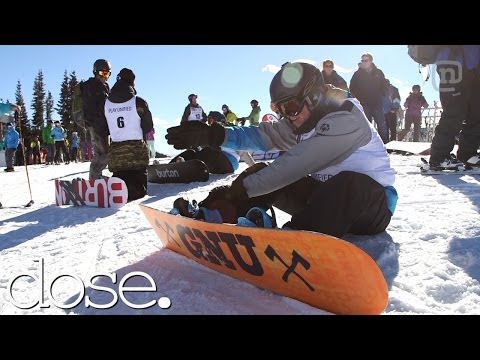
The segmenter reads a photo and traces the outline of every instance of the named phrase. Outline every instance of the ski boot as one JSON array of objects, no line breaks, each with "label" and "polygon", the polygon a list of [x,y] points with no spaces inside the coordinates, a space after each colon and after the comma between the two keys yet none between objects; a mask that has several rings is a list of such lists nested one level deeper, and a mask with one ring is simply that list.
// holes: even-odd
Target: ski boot
[{"label": "ski boot", "polygon": [[200,210],[199,208],[196,200],[192,200],[191,204],[188,200],[187,200],[182,197],[175,199],[172,210],[170,212],[171,214],[175,214],[175,215],[179,214],[186,217],[193,218],[197,219],[198,218],[200,214]]},{"label": "ski boot", "polygon": [[275,216],[272,208],[269,209],[272,213],[272,216],[269,216],[266,211],[262,208],[258,207],[252,207],[247,213],[244,217],[239,217],[237,222],[237,226],[251,227],[272,228],[276,228]]}]

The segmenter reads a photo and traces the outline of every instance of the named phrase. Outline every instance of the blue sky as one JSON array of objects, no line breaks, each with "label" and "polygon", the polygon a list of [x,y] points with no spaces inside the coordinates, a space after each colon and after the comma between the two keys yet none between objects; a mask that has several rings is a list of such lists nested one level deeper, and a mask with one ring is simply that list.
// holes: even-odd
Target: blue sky
[{"label": "blue sky", "polygon": [[[304,60],[320,67],[323,60],[330,57],[335,63],[335,69],[349,82],[363,52],[373,53],[375,63],[400,91],[403,103],[414,84],[419,84],[428,102],[432,105],[434,100],[438,100],[438,92],[431,80],[424,84],[417,65],[408,55],[406,45],[265,45],[64,45],[0,45],[0,98],[13,102],[17,81],[21,81],[23,94],[29,118],[32,114],[31,105],[34,80],[39,70],[43,71],[46,90],[52,93],[56,107],[64,71],[75,71],[79,79],[86,79],[92,76],[92,65],[97,58],[105,58],[112,63],[112,75],[108,82],[112,87],[119,71],[124,67],[132,69],[136,75],[136,87],[138,94],[147,101],[153,115],[156,131],[156,151],[175,155],[178,151],[167,145],[164,136],[166,128],[178,124],[187,102],[187,96],[191,93],[198,94],[198,102],[207,113],[214,110],[219,111],[224,103],[238,116],[247,116],[250,112],[250,100],[258,99],[263,114],[270,112],[269,84],[274,74],[284,62]],[[59,118],[55,112],[54,117]]]}]

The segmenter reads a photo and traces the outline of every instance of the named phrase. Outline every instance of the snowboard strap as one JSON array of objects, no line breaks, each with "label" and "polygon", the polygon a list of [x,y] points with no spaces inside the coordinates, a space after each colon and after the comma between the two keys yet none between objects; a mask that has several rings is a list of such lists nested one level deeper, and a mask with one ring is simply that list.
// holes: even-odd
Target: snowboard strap
[{"label": "snowboard strap", "polygon": [[74,206],[85,206],[85,203],[78,193],[76,193],[75,188],[75,186],[77,182],[77,180],[67,181],[63,180],[59,180],[59,184],[60,186],[65,192],[66,199],[65,199],[67,204],[71,201]]}]

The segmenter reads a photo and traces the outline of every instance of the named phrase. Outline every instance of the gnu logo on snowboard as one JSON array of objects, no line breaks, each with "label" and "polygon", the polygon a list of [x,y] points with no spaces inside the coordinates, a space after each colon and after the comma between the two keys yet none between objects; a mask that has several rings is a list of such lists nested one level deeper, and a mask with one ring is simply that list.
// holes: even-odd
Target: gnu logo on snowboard
[{"label": "gnu logo on snowboard", "polygon": [[[242,270],[251,275],[259,277],[263,276],[265,271],[261,261],[267,259],[272,262],[279,262],[286,268],[281,278],[287,284],[292,277],[298,279],[311,291],[315,291],[314,287],[301,275],[301,272],[309,271],[311,264],[296,251],[292,249],[290,264],[288,259],[282,258],[274,248],[269,244],[264,251],[265,257],[258,257],[255,251],[256,246],[252,238],[244,235],[221,232],[205,231],[180,225],[173,228],[166,222],[163,227],[158,221],[155,221],[155,225],[163,230],[167,237],[168,242],[185,249],[195,258],[236,271]],[[176,234],[180,240],[180,243],[174,239]],[[226,244],[226,248],[219,245],[222,243]]]},{"label": "gnu logo on snowboard", "polygon": [[295,270],[298,264],[302,265],[307,271],[310,267],[310,263],[302,257],[294,250],[292,252],[292,261],[290,265],[287,264],[269,244],[265,251],[265,255],[272,261],[274,261],[276,257],[287,269],[282,277],[282,281],[288,282],[289,275],[293,274],[301,280],[311,291],[315,290],[303,277],[298,274]]}]

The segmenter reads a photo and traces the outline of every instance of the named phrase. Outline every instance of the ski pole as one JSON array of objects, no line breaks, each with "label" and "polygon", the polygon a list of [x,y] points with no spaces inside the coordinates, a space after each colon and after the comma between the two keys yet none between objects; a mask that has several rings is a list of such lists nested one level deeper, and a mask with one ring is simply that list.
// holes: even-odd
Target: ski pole
[{"label": "ski pole", "polygon": [[30,195],[30,201],[24,206],[26,207],[30,207],[34,202],[32,196],[31,186],[29,176],[27,164],[26,159],[24,142],[22,133],[22,129],[20,119],[20,117],[17,111],[15,111],[14,116],[17,121],[20,133],[20,137],[22,146],[23,158],[25,166],[28,184]]}]

